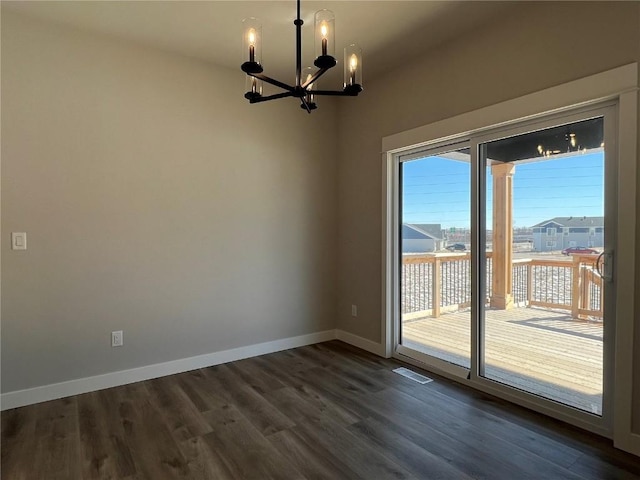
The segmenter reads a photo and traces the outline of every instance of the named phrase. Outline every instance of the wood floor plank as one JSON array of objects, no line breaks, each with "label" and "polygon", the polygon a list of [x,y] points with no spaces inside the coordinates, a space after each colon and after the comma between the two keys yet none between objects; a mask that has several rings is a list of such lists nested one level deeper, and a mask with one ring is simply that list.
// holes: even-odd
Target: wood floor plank
[{"label": "wood floor plank", "polygon": [[1,451],[2,478],[13,480],[112,480],[364,479],[369,480],[406,479],[569,480],[640,479],[640,458],[614,449],[611,441],[424,371],[410,367],[434,379],[423,386],[391,371],[402,364],[393,359],[384,359],[336,340],[194,371],[2,412]]},{"label": "wood floor plank", "polygon": [[161,414],[155,409],[150,400],[150,395],[144,383],[127,385],[116,391],[120,415],[122,419],[123,426],[130,445],[137,473],[147,478],[178,479],[189,478],[188,466]]},{"label": "wood floor plank", "polygon": [[264,436],[294,426],[293,422],[280,412],[261,395],[248,385],[238,376],[225,365],[221,365],[203,370],[209,383],[215,387],[219,393],[228,403],[236,406],[242,413]]},{"label": "wood floor plank", "polygon": [[570,467],[571,471],[585,479],[601,480],[606,478],[619,479],[635,479],[640,478],[640,459],[631,455],[617,453],[613,455],[588,454],[585,453],[577,459]]},{"label": "wood floor plank", "polygon": [[334,404],[315,392],[311,392],[310,388],[300,387],[299,389],[288,387],[265,394],[265,398],[282,413],[296,423],[315,423],[319,422],[324,418],[330,418],[337,423],[343,425],[350,425],[360,419],[339,406]]},{"label": "wood floor plank", "polygon": [[[313,366],[313,365],[296,368],[293,365],[290,369],[287,363],[287,358],[283,358],[279,354],[288,352],[279,352],[259,357],[254,357],[254,361],[259,367],[261,371],[266,373],[272,377],[277,378],[279,382],[288,387],[296,387],[301,384],[300,380],[292,375],[292,373],[305,371]],[[296,357],[292,355],[288,358],[295,359]]]},{"label": "wood floor plank", "polygon": [[52,480],[59,479],[63,480],[80,477],[80,444],[78,436],[78,421],[76,397],[70,397],[40,404],[40,415],[36,423],[35,435],[38,439],[38,444],[35,449],[34,467],[36,471],[42,471],[47,472],[47,478]]},{"label": "wood floor plank", "polygon": [[206,412],[206,417],[212,427],[212,432],[203,436],[204,442],[221,457],[234,478],[243,479],[268,480],[304,479],[303,475],[274,448],[254,425],[233,405],[228,405],[219,409]]},{"label": "wood floor plank", "polygon": [[[468,435],[468,432],[456,432],[448,428],[448,422],[456,420],[448,417],[439,418],[430,411],[420,407],[417,400],[413,400],[396,390],[390,389],[380,393],[367,395],[366,400],[360,391],[344,391],[338,401],[345,401],[351,404],[365,404],[371,418],[376,419],[388,428],[406,437],[420,447],[427,450],[444,459],[466,474],[476,478],[485,478],[489,479],[508,478],[516,471],[518,466],[503,459],[501,451],[497,449],[484,452],[476,445],[471,445],[458,435]],[[532,476],[521,475],[516,478],[537,478]],[[483,446],[480,442],[479,447]]]},{"label": "wood floor plank", "polygon": [[109,398],[109,392],[93,392],[78,396],[78,412],[82,459],[82,478],[87,479],[114,479],[134,475],[136,471],[131,454],[124,438],[124,431],[117,417],[117,410],[111,402],[107,405],[100,400]]},{"label": "wood floor plank", "polygon": [[307,359],[303,356],[299,354],[299,349],[293,349],[291,350],[287,350],[274,353],[268,355],[269,362],[291,373],[301,373],[317,366],[315,363]]},{"label": "wood floor plank", "polygon": [[209,433],[211,428],[195,405],[191,401],[187,394],[186,394],[172,376],[149,380],[145,384],[150,394],[151,402],[164,418],[164,422],[168,427],[172,435],[178,442]]},{"label": "wood floor plank", "polygon": [[524,446],[526,450],[566,468],[573,464],[577,458],[581,456],[581,452],[545,436],[538,434],[493,414],[487,412],[483,409],[443,394],[432,388],[432,384],[420,385],[413,382],[409,383],[396,383],[395,388],[421,401],[427,410],[432,410],[434,407],[448,416],[456,417],[485,432],[497,434],[503,440]]},{"label": "wood floor plank", "polygon": [[[395,414],[394,408],[402,406],[399,410],[404,411],[408,410],[412,413],[403,417],[401,421],[409,423],[416,423],[425,408],[418,403],[400,395],[397,391],[385,390],[384,392],[374,395],[369,395],[365,401],[364,397],[361,401],[374,410],[376,414],[393,418]],[[457,425],[461,431],[464,427],[455,416],[443,417],[443,421],[437,417],[424,417],[422,426],[429,431],[432,436],[439,438],[438,445],[432,445],[432,448],[445,448],[441,453],[447,455],[447,444],[450,451],[466,451],[470,448],[464,441],[454,438],[450,438],[449,425],[453,426]],[[503,459],[500,454],[486,452],[477,456],[479,460],[484,456],[493,462],[493,471],[492,475],[496,478],[504,478],[518,468],[519,464],[512,459]],[[363,393],[353,388],[347,389],[341,393],[342,401],[352,396],[350,404],[356,404],[360,401],[357,397]],[[509,450],[511,446],[497,437],[495,441],[500,447],[499,451]],[[393,396],[393,401],[380,402],[379,394]],[[552,465],[543,465],[548,469],[558,473]],[[468,436],[471,432],[460,431],[461,437]],[[536,478],[535,474],[528,477],[523,474],[521,478]],[[516,451],[514,456],[523,455],[523,451]],[[571,474],[567,473],[567,478],[572,478]],[[404,378],[403,381],[410,382]],[[398,379],[403,378],[397,375]]]},{"label": "wood floor plank", "polygon": [[407,468],[389,458],[386,452],[380,449],[376,449],[368,442],[358,437],[345,428],[338,425],[334,421],[321,419],[318,423],[311,425],[306,423],[296,426],[291,430],[308,442],[314,442],[324,448],[334,457],[338,458],[365,479],[399,479],[407,480],[420,478],[412,475]]},{"label": "wood floor plank", "polygon": [[36,405],[25,408],[19,408],[2,412],[2,420],[1,463],[2,471],[7,472],[17,480],[29,480],[34,477],[29,473],[33,463],[32,459],[35,451],[38,439],[35,428],[36,424]]},{"label": "wood floor plank", "polygon": [[193,437],[179,443],[179,447],[187,463],[190,480],[230,480],[237,477],[231,471],[219,453],[218,449],[212,448],[206,442],[203,437]]},{"label": "wood floor plank", "polygon": [[261,394],[289,386],[280,380],[277,375],[273,375],[269,372],[264,370],[255,358],[251,358],[231,363],[227,365],[232,372],[241,378],[248,385]]},{"label": "wood floor plank", "polygon": [[[440,392],[448,399],[454,399],[460,402],[469,404],[488,414],[507,420],[512,424],[516,424],[522,427],[528,434],[536,434],[549,439],[552,443],[561,444],[566,448],[570,448],[580,452],[588,459],[587,463],[601,459],[607,464],[613,466],[618,466],[629,474],[633,474],[630,478],[640,478],[640,462],[636,456],[621,451],[613,447],[611,440],[592,434],[586,431],[505,401],[468,387],[441,379],[442,381],[430,383],[430,387]],[[599,476],[586,478],[600,479]],[[572,469],[576,468],[574,463]]]},{"label": "wood floor plank", "polygon": [[506,454],[481,437],[483,432],[477,432],[473,442],[461,437],[469,432],[442,429],[425,422],[417,420],[414,414],[403,409],[398,413],[387,403],[374,418],[385,428],[403,436],[420,447],[443,459],[465,474],[474,478],[491,480],[500,479],[533,479],[544,478],[520,472],[520,466],[509,459],[505,458]]},{"label": "wood floor plank", "polygon": [[377,420],[369,418],[349,426],[349,429],[366,441],[375,444],[394,460],[398,463],[403,465],[412,473],[419,478],[428,478],[432,480],[447,480],[451,479],[462,480],[469,480],[473,478],[441,458],[424,449],[398,433],[388,429]]},{"label": "wood floor plank", "polygon": [[222,407],[227,403],[219,394],[211,384],[207,381],[205,373],[201,369],[180,374],[175,377],[181,389],[185,393],[200,412]]},{"label": "wood floor plank", "polygon": [[313,391],[317,391],[323,396],[353,417],[364,418],[371,415],[372,411],[368,407],[366,402],[362,402],[360,398],[350,395],[353,393],[367,393],[347,381],[341,377],[329,372],[325,369],[318,367],[307,372],[294,374],[302,383],[301,388],[307,388]]},{"label": "wood floor plank", "polygon": [[338,373],[352,384],[366,391],[373,392],[378,392],[386,387],[375,380],[375,376],[371,375],[370,371],[364,370],[360,364],[356,362],[352,362],[350,357],[346,356],[338,356],[336,350],[324,348],[318,345],[299,348],[298,350],[301,354],[316,361],[321,366],[332,372]]},{"label": "wood floor plank", "polygon": [[337,479],[354,480],[365,478],[359,475],[341,460],[315,441],[300,435],[294,430],[284,430],[268,437],[269,442],[307,478],[315,480],[333,480]]},{"label": "wood floor plank", "polygon": [[337,341],[325,342],[318,345],[320,348],[333,349],[341,354],[341,358],[351,360],[349,361],[358,363],[362,367],[370,371],[377,371],[389,369],[397,367],[397,361],[393,359],[389,359],[377,356],[363,350],[352,345],[336,340]]},{"label": "wood floor plank", "polygon": [[[530,452],[523,446],[506,441],[492,429],[488,429],[487,425],[477,425],[474,421],[468,422],[466,418],[469,407],[461,405],[454,414],[449,414],[439,411],[439,415],[432,415],[432,406],[396,390],[387,390],[374,395],[376,401],[371,402],[379,408],[380,413],[385,410],[392,415],[396,407],[412,413],[413,423],[418,423],[428,428],[431,433],[438,432],[462,444],[462,451],[479,451],[483,457],[497,468],[505,469],[495,473],[505,478],[505,472],[516,473],[518,478],[562,478],[579,480],[578,476],[572,474],[568,470]],[[537,465],[532,472],[527,465]],[[485,448],[489,443],[493,447],[490,449]]]}]

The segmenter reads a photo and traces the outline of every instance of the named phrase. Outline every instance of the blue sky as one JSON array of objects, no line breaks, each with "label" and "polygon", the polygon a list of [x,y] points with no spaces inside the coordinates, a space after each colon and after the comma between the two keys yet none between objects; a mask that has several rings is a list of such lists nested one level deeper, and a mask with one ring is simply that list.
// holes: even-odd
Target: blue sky
[{"label": "blue sky", "polygon": [[[516,163],[514,179],[514,222],[516,227],[529,227],[544,220],[558,216],[604,216],[603,188],[604,154],[600,152],[584,154],[532,163]],[[408,223],[440,223],[443,228],[468,228],[470,224],[470,164],[438,157],[426,157],[421,159],[403,163],[403,222]],[[491,176],[487,173],[487,224],[491,223],[491,199],[492,193]]]}]

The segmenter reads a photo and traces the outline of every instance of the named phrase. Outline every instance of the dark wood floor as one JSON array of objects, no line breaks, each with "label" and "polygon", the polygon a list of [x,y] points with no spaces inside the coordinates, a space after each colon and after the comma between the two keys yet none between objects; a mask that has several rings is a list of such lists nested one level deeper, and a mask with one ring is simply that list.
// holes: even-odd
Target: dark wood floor
[{"label": "dark wood floor", "polygon": [[390,371],[399,363],[374,356],[336,341],[253,358],[200,370],[2,412],[2,478],[6,480],[63,479],[306,479],[519,479],[640,479],[640,459],[614,449],[609,441],[431,375],[436,381],[422,386]]}]

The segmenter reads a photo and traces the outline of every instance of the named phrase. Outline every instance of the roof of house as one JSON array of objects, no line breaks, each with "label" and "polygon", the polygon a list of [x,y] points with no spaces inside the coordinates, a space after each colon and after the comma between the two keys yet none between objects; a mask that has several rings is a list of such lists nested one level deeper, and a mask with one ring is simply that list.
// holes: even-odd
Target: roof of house
[{"label": "roof of house", "polygon": [[593,217],[587,216],[575,217],[571,216],[569,217],[555,217],[532,226],[535,227],[541,227],[549,224],[554,223],[562,227],[602,227],[604,224],[604,216],[597,216]]},{"label": "roof of house", "polygon": [[418,239],[426,237],[438,240],[442,240],[442,231],[441,224],[403,224],[402,238],[409,239]]}]

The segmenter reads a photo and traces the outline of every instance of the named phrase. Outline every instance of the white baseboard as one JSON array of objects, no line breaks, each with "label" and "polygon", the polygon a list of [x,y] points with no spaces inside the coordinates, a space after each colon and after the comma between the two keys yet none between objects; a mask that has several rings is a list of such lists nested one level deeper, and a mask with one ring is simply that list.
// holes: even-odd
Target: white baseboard
[{"label": "white baseboard", "polygon": [[353,334],[342,330],[336,329],[335,332],[335,338],[362,349],[374,354],[384,357],[385,353],[384,345]]},{"label": "white baseboard", "polygon": [[383,345],[342,330],[328,330],[311,334],[288,338],[222,351],[145,366],[137,368],[109,373],[5,393],[0,396],[0,410],[5,410],[99,390],[184,372],[289,349],[337,339],[380,356],[384,356],[384,350]]},{"label": "white baseboard", "polygon": [[0,396],[0,410],[5,410],[56,399],[146,380],[216,365],[284,350],[332,340],[336,338],[336,330],[329,330],[311,334],[288,338],[222,351],[121,371],[27,389],[5,393]]}]

